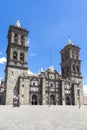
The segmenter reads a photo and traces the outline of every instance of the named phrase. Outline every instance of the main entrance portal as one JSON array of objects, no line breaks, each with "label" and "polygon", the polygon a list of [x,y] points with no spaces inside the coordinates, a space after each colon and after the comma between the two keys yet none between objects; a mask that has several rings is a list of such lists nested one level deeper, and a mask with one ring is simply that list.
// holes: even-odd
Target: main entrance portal
[{"label": "main entrance portal", "polygon": [[66,105],[71,105],[71,101],[69,96],[67,96],[66,99]]},{"label": "main entrance portal", "polygon": [[55,105],[55,96],[54,95],[50,95],[50,105]]},{"label": "main entrance portal", "polygon": [[37,96],[36,95],[32,95],[32,105],[37,105],[38,104],[37,100]]}]

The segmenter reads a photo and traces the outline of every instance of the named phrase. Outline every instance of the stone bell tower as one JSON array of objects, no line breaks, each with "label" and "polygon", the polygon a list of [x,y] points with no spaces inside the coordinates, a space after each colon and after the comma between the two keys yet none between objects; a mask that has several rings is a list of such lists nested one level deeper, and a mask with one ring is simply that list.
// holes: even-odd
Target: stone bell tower
[{"label": "stone bell tower", "polygon": [[73,44],[72,43],[70,39],[69,38],[68,43],[61,51],[61,67],[62,77],[66,79],[66,78],[70,78],[74,77],[75,78],[81,78],[81,71],[80,66],[81,62],[80,58],[79,54],[80,56],[80,48],[77,46]]},{"label": "stone bell tower", "polygon": [[60,53],[61,53],[61,68],[62,78],[69,81],[71,85],[71,88],[73,85],[73,91],[74,93],[73,92],[74,97],[74,101],[75,103],[73,104],[83,104],[83,85],[81,71],[81,67],[80,52],[80,48],[74,44],[72,43],[71,39],[69,39],[67,45],[62,49]]},{"label": "stone bell tower", "polygon": [[15,88],[16,88],[20,87],[18,85],[18,80],[19,76],[27,76],[28,71],[27,62],[27,54],[28,50],[27,41],[28,32],[27,30],[22,28],[20,24],[19,20],[17,21],[15,26],[13,25],[12,24],[9,28],[8,35],[8,44],[6,54],[7,52],[7,61],[5,73],[5,77],[6,93],[6,104],[13,104],[13,99],[14,95],[17,95],[17,90],[15,93]]}]

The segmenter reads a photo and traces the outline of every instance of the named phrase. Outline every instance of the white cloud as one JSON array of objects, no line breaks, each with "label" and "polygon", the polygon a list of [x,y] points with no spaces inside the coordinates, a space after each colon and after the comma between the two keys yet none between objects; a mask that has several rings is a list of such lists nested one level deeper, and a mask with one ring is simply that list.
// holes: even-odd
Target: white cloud
[{"label": "white cloud", "polygon": [[36,56],[36,53],[30,53],[30,56]]},{"label": "white cloud", "polygon": [[0,64],[3,64],[7,61],[5,57],[1,57],[3,58],[0,58]]},{"label": "white cloud", "polygon": [[87,85],[83,85],[84,96],[85,95],[87,95]]}]

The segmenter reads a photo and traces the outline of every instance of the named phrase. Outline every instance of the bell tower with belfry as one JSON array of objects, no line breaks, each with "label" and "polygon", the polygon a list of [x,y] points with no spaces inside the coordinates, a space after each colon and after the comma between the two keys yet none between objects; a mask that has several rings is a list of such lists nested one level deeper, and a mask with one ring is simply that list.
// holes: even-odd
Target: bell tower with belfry
[{"label": "bell tower with belfry", "polygon": [[75,106],[77,104],[83,104],[83,78],[81,74],[81,67],[80,52],[80,48],[74,44],[72,43],[71,39],[69,39],[67,45],[62,49],[60,53],[61,55],[61,70],[62,78],[69,81],[70,83],[74,93],[73,94],[74,98],[74,102]]},{"label": "bell tower with belfry", "polygon": [[72,43],[71,39],[69,39],[67,44],[61,51],[61,67],[62,77],[66,79],[67,78],[71,78],[72,77],[77,78],[75,77],[80,78],[81,78],[81,71],[80,67],[81,69],[80,64],[81,64],[80,55],[80,48],[77,46],[73,44]]},{"label": "bell tower with belfry", "polygon": [[6,104],[11,105],[13,104],[13,99],[14,95],[18,95],[17,91],[15,91],[15,88],[18,88],[18,80],[19,76],[27,76],[28,74],[27,59],[27,54],[28,50],[27,41],[28,32],[27,30],[22,28],[20,24],[20,21],[19,20],[17,21],[15,27],[14,25],[10,25],[8,33],[8,46],[6,51],[7,55],[7,62],[5,72],[5,77],[6,93]]}]

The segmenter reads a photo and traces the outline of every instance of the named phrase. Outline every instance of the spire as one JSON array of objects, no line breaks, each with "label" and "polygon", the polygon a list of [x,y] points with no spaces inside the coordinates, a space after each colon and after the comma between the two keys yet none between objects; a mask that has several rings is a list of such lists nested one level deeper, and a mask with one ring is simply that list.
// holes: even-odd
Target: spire
[{"label": "spire", "polygon": [[17,19],[16,25],[17,27],[21,27],[20,21],[18,20]]},{"label": "spire", "polygon": [[70,38],[68,40],[68,45],[72,44],[72,42]]}]

